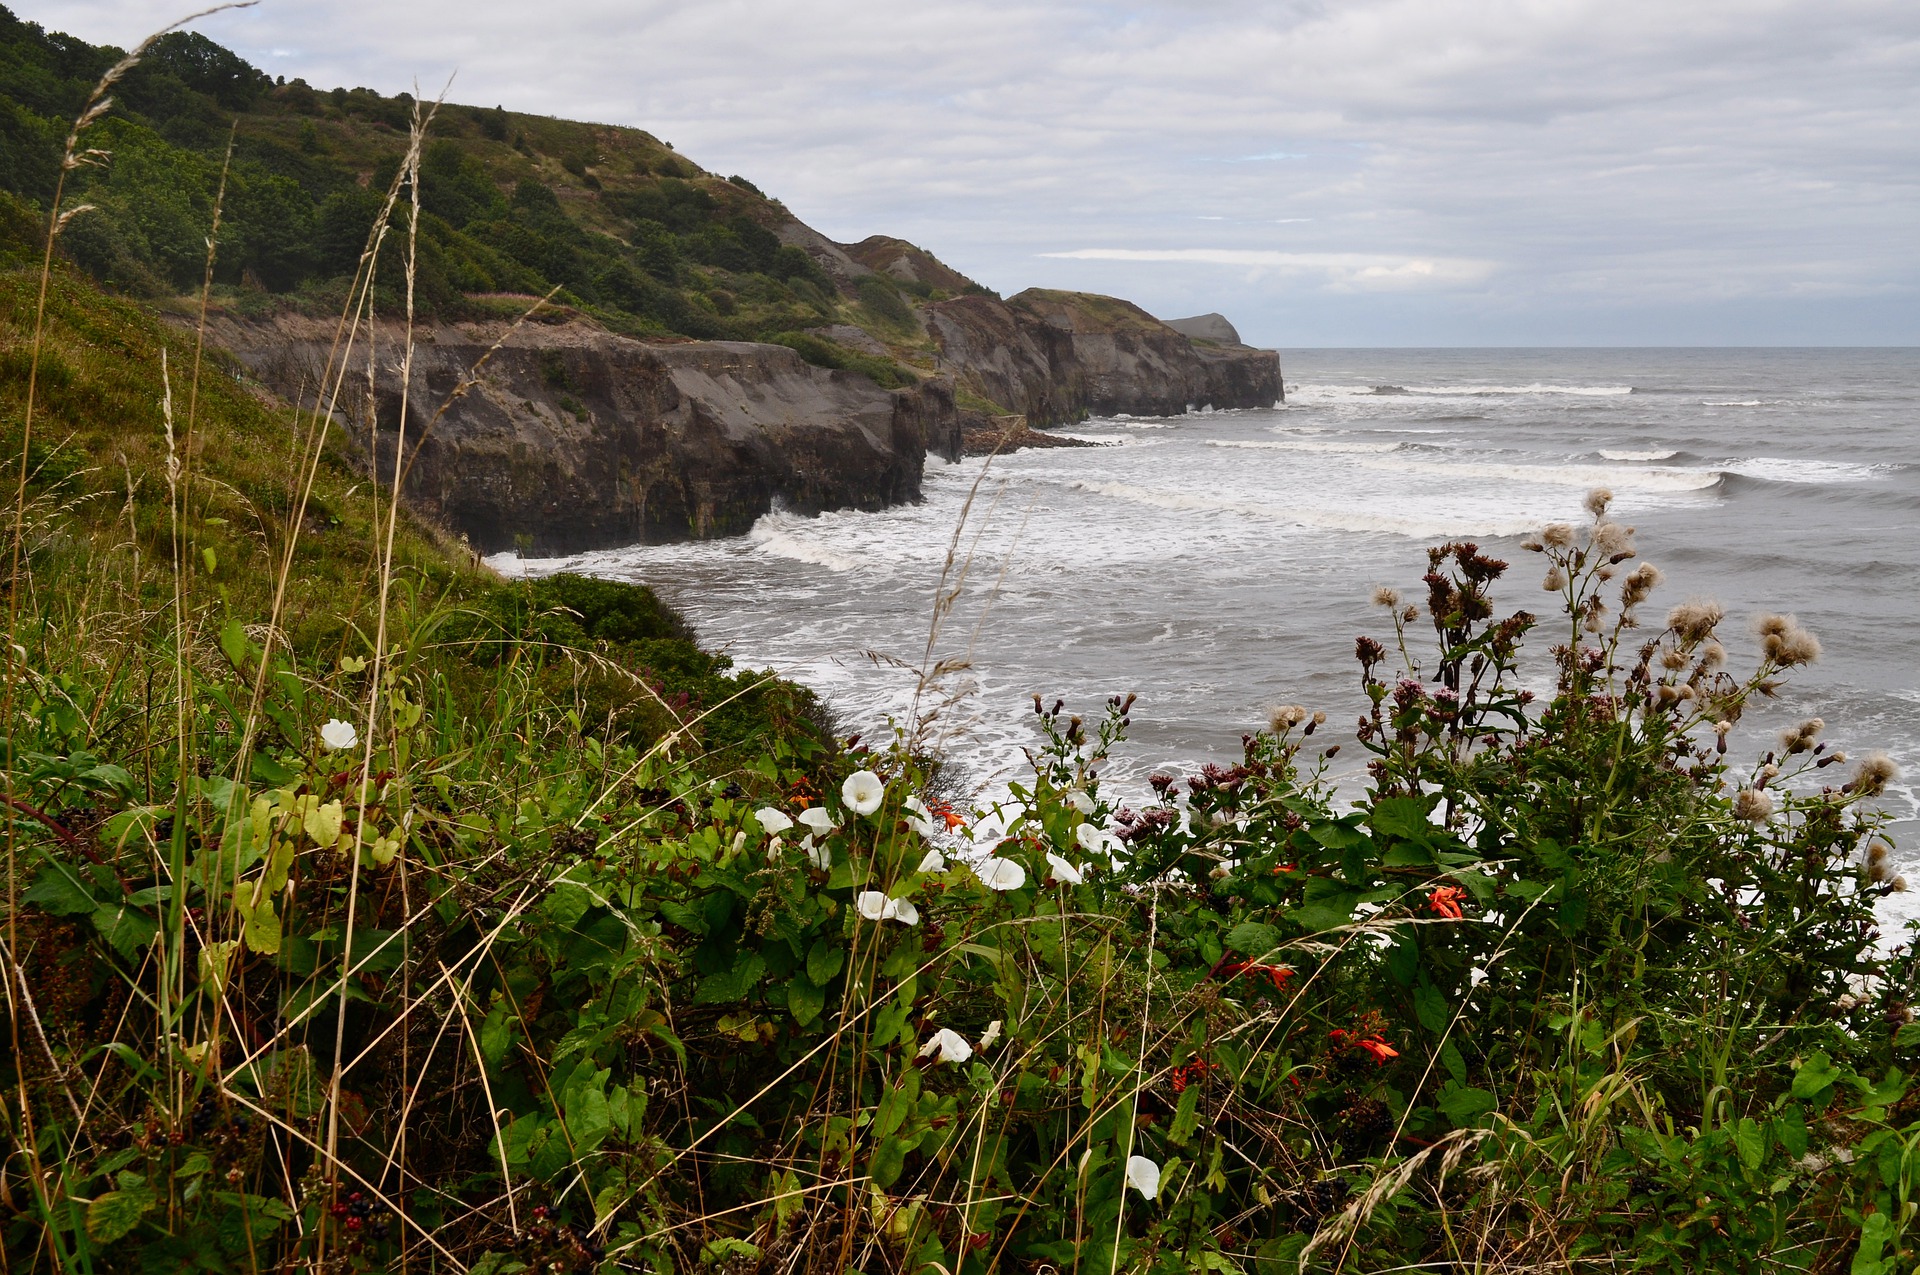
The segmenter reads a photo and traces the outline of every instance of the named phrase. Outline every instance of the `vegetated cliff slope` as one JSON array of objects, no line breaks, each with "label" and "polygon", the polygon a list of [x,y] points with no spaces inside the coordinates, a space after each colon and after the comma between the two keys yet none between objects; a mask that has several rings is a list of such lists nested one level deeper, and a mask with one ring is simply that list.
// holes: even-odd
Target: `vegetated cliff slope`
[{"label": "vegetated cliff slope", "polygon": [[[433,325],[417,332],[407,413],[408,469],[405,490],[417,507],[462,533],[485,554],[516,547],[547,556],[612,545],[742,534],[778,500],[804,513],[839,508],[876,509],[917,498],[927,450],[958,458],[961,440],[948,381],[934,376],[892,391],[857,373],[810,366],[789,348],[744,342],[642,342],[581,322],[526,325],[488,360],[450,410],[439,411],[504,332],[498,321]],[[333,344],[334,324],[285,314],[268,322],[216,318],[211,334],[268,386],[310,402]],[[390,478],[400,416],[400,381],[393,357],[376,358],[377,434],[358,421],[352,431],[363,464]],[[375,341],[391,351],[402,336],[391,323],[376,330]]]},{"label": "vegetated cliff slope", "polygon": [[[416,299],[437,345],[418,365],[449,385],[505,320],[554,288],[562,325],[529,326],[513,339],[525,352],[496,358],[486,388],[454,403],[419,456],[408,491],[484,547],[528,537],[547,550],[739,533],[777,497],[800,509],[867,508],[917,496],[923,449],[952,450],[961,425],[1012,416],[1041,427],[1099,412],[1179,412],[1190,406],[1262,406],[1280,397],[1276,356],[1191,341],[1125,302],[1080,294],[1027,292],[1006,302],[917,246],[883,235],[845,246],[818,233],[743,177],[709,174],[648,132],[449,104],[437,109],[421,172]],[[275,80],[202,36],[176,33],[162,39],[116,88],[116,111],[88,136],[113,159],[70,175],[69,200],[94,205],[62,234],[62,250],[100,281],[163,305],[197,289],[229,137],[233,139],[215,278],[219,334],[268,385],[297,394],[316,354],[313,324],[336,314],[403,153],[417,104],[408,96]],[[49,33],[0,7],[0,187],[46,209],[68,122],[120,51]],[[380,308],[396,312],[400,236],[388,236]]]}]

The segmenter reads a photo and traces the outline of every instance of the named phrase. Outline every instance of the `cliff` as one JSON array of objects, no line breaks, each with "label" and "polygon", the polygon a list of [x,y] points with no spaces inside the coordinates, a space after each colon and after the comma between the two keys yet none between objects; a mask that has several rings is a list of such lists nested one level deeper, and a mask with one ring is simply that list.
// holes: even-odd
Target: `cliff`
[{"label": "cliff", "polygon": [[[572,322],[526,326],[488,360],[476,384],[435,422],[435,414],[504,330],[496,323],[436,325],[418,332],[408,416],[409,457],[405,493],[415,508],[465,535],[483,554],[518,547],[545,556],[620,545],[742,534],[778,500],[803,513],[842,508],[873,510],[917,498],[927,450],[958,458],[962,442],[949,384],[938,377],[901,390],[885,390],[863,375],[811,366],[785,347],[743,342],[649,343]],[[310,403],[333,336],[333,324],[284,315],[269,321],[217,319],[210,334],[278,394]],[[342,433],[363,469],[371,451],[388,481],[399,410],[398,373],[383,353],[375,394],[379,432],[370,449],[364,420],[342,420]],[[400,332],[388,326],[376,334],[384,350],[396,349]]]},{"label": "cliff", "polygon": [[1267,407],[1284,398],[1277,353],[1239,345],[1194,340],[1124,300],[1084,293],[1031,289],[1003,302],[990,296],[971,295],[929,304],[922,313],[937,347],[939,369],[952,375],[963,394],[991,402],[1039,427],[1074,421],[1090,414],[1171,415],[1199,407]]}]

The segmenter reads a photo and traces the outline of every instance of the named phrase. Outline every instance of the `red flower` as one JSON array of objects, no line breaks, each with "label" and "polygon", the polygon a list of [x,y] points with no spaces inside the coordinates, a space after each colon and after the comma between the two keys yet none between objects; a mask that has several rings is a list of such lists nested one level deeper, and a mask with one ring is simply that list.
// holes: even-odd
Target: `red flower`
[{"label": "red flower", "polygon": [[1227,982],[1235,977],[1244,974],[1254,979],[1264,979],[1270,982],[1275,991],[1284,991],[1287,981],[1293,977],[1294,971],[1287,967],[1253,962],[1222,961],[1213,972]]},{"label": "red flower", "polygon": [[1360,1037],[1344,1029],[1334,1029],[1328,1034],[1336,1047],[1350,1047],[1362,1050],[1372,1056],[1377,1064],[1384,1065],[1393,1058],[1399,1057],[1399,1051],[1386,1042],[1379,1032]]},{"label": "red flower", "polygon": [[1203,1080],[1210,1071],[1222,1069],[1216,1064],[1211,1064],[1204,1060],[1196,1059],[1185,1065],[1174,1068],[1171,1074],[1171,1086],[1176,1094],[1183,1093],[1190,1083]]},{"label": "red flower", "polygon": [[1458,920],[1465,918],[1459,902],[1466,896],[1464,890],[1460,886],[1448,885],[1436,889],[1429,898],[1428,905],[1431,910],[1444,918]]}]

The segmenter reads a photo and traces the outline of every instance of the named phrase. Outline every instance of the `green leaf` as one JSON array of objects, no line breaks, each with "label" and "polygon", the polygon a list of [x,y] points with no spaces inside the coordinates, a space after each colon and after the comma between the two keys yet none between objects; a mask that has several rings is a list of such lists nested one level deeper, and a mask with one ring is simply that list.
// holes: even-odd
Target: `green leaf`
[{"label": "green leaf", "polygon": [[904,1168],[904,1160],[909,1147],[907,1141],[888,1136],[880,1141],[870,1161],[869,1172],[875,1184],[884,1190],[891,1187],[900,1176]]},{"label": "green leaf", "polygon": [[271,895],[264,895],[256,906],[250,908],[243,902],[237,907],[243,923],[243,939],[248,949],[258,953],[273,955],[279,952],[283,937],[281,921],[274,909]]},{"label": "green leaf", "polygon": [[1437,1104],[1447,1116],[1451,1123],[1460,1128],[1470,1127],[1483,1116],[1493,1111],[1497,1104],[1494,1095],[1486,1090],[1461,1086],[1450,1082],[1437,1097]]},{"label": "green leaf", "polygon": [[1840,1073],[1834,1069],[1831,1058],[1823,1051],[1816,1051],[1800,1067],[1793,1078],[1791,1092],[1796,1099],[1810,1100],[1827,1093],[1840,1078]]},{"label": "green leaf", "polygon": [[1894,1035],[1893,1043],[1896,1048],[1908,1048],[1920,1046],[1920,1021],[1903,1024]]},{"label": "green leaf", "polygon": [[1742,1165],[1749,1171],[1758,1170],[1764,1162],[1768,1147],[1766,1132],[1759,1124],[1750,1118],[1741,1118],[1734,1127],[1733,1134],[1736,1151]]},{"label": "green leaf", "polygon": [[478,1035],[481,1054],[490,1067],[498,1067],[506,1055],[511,1043],[511,1030],[507,1003],[503,1000],[492,1008],[483,1022]]},{"label": "green leaf", "polygon": [[21,897],[23,902],[35,905],[47,912],[57,915],[72,915],[95,912],[101,905],[92,895],[79,875],[61,863],[53,862],[46,866],[29,889]]},{"label": "green leaf", "polygon": [[708,1004],[733,1002],[743,999],[758,983],[765,972],[765,961],[757,952],[742,952],[736,958],[734,966],[728,971],[711,975],[701,980],[696,993],[696,1003]]},{"label": "green leaf", "polygon": [[237,618],[230,618],[223,626],[219,635],[219,643],[221,650],[236,669],[244,672],[251,645],[242,626]]},{"label": "green leaf", "polygon": [[794,1020],[799,1026],[805,1026],[817,1019],[825,1007],[826,991],[806,976],[796,974],[787,984],[788,1008]]},{"label": "green leaf", "polygon": [[845,961],[845,949],[829,937],[821,937],[814,942],[807,955],[807,975],[812,982],[824,988],[839,972]]},{"label": "green leaf", "polygon": [[1190,1140],[1197,1126],[1197,1106],[1202,1087],[1199,1083],[1189,1083],[1178,1099],[1174,1118],[1168,1129],[1167,1137],[1174,1145],[1183,1146]]},{"label": "green leaf", "polygon": [[1440,1049],[1440,1061],[1449,1074],[1456,1082],[1464,1084],[1467,1077],[1467,1067],[1463,1056],[1453,1041],[1449,1040]]},{"label": "green leaf", "polygon": [[98,1244],[110,1244],[124,1236],[134,1228],[146,1214],[154,1208],[157,1201],[153,1191],[142,1182],[137,1185],[123,1185],[122,1189],[107,1192],[95,1197],[86,1209],[85,1228],[89,1239]]},{"label": "green leaf", "polygon": [[1445,1031],[1452,1016],[1452,1008],[1443,993],[1429,984],[1422,984],[1414,989],[1413,996],[1416,1014],[1423,1026],[1436,1033]]},{"label": "green leaf", "polygon": [[1893,1238],[1893,1229],[1889,1215],[1876,1211],[1862,1219],[1860,1244],[1850,1267],[1850,1275],[1879,1275],[1895,1269],[1895,1263],[1882,1261],[1881,1256],[1888,1241]]},{"label": "green leaf", "polygon": [[1380,800],[1370,812],[1369,821],[1376,833],[1422,842],[1428,841],[1435,831],[1427,816],[1432,803],[1427,797],[1396,797]]},{"label": "green leaf", "polygon": [[567,1124],[577,1153],[583,1154],[597,1147],[610,1131],[612,1126],[611,1113],[605,1093],[598,1085],[582,1087],[570,1100],[567,1107]]},{"label": "green leaf", "polygon": [[1226,936],[1228,945],[1234,950],[1256,960],[1266,957],[1278,949],[1282,941],[1281,933],[1272,926],[1256,922],[1244,922],[1233,927]]}]

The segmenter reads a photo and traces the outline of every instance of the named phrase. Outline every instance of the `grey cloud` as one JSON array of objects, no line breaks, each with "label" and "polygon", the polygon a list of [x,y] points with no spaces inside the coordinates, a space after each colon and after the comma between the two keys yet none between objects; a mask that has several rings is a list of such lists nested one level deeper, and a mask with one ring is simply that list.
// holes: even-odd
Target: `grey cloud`
[{"label": "grey cloud", "polygon": [[[1254,339],[1288,344],[1620,340],[1920,342],[1920,129],[1920,7],[1903,0],[1378,0],[1100,4],[977,0],[664,3],[558,0],[545,4],[268,4],[201,24],[279,73],[393,91],[459,71],[455,99],[645,126],[711,169],[745,173],[823,231],[843,239],[898,233],[1003,291],[1035,283],[1114,291],[1161,312],[1223,309]],[[131,0],[23,4],[22,14],[95,40],[134,41],[153,10]],[[1369,289],[1352,272],[1419,261],[1476,263]],[[1315,269],[1249,263],[1318,260]]]}]

